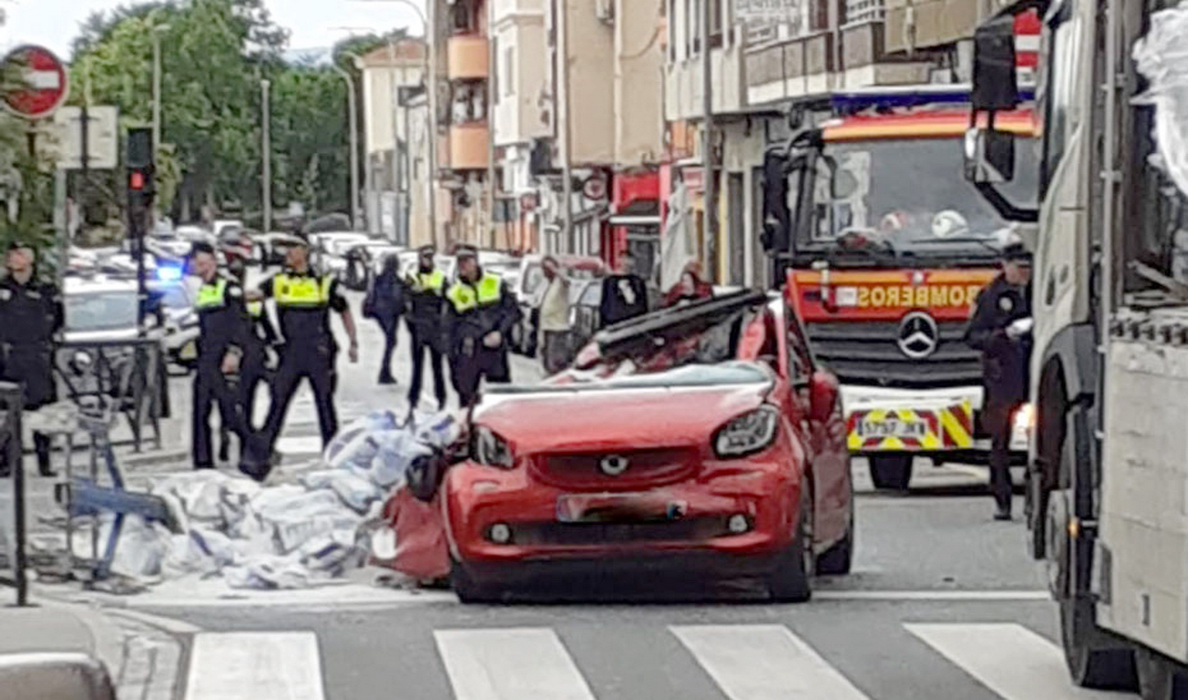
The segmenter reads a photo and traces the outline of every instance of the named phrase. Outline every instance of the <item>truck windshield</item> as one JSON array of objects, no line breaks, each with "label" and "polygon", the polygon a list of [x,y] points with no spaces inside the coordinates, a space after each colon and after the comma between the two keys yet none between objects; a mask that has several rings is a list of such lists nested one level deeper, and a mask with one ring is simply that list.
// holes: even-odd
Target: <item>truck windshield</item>
[{"label": "truck windshield", "polygon": [[[879,242],[898,257],[929,260],[994,258],[1009,226],[963,177],[963,152],[961,138],[932,138],[926,139],[874,140],[827,144],[818,163],[813,189],[815,212],[812,229],[802,233],[797,248],[815,250],[834,248],[839,238],[850,233]],[[1018,141],[1015,180],[1003,188],[1004,195],[1022,206],[1033,206],[1037,195],[1037,162],[1031,139]]]}]

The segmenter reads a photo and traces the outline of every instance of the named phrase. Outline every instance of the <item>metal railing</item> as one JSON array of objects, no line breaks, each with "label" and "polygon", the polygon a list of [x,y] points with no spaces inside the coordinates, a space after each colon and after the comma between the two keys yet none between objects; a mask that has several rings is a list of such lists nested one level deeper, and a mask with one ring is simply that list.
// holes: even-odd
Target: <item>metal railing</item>
[{"label": "metal railing", "polygon": [[142,449],[146,424],[151,429],[153,447],[159,449],[161,445],[160,419],[168,413],[168,399],[161,345],[156,337],[114,341],[67,341],[56,348],[54,358],[54,369],[65,392],[64,398],[79,406],[100,399],[114,401],[114,411],[125,418],[132,435],[131,440],[114,442],[117,447],[130,444],[137,453]]},{"label": "metal railing", "polygon": [[[0,383],[0,411],[4,415],[0,421],[0,447],[6,456],[8,476],[0,481],[0,497],[11,486],[11,522],[0,522],[0,543],[5,544],[7,566],[0,569],[10,569],[11,576],[0,575],[0,585],[14,588],[16,592],[16,606],[28,605],[28,592],[26,544],[25,483],[21,442],[23,410],[23,393],[20,386],[9,383]],[[6,509],[0,508],[0,517]],[[10,481],[6,486],[3,482]]]}]

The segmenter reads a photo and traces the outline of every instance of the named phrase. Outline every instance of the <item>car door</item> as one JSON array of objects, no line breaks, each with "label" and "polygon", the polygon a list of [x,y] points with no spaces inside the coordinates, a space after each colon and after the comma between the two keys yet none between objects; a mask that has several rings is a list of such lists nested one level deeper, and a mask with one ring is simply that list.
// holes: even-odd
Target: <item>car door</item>
[{"label": "car door", "polygon": [[815,534],[818,544],[825,547],[841,539],[850,525],[850,514],[853,495],[845,426],[840,403],[840,394],[835,398],[833,409],[826,420],[817,420],[811,414],[811,388],[814,381],[828,379],[832,376],[815,362],[802,324],[792,307],[785,307],[790,374],[797,398],[807,419],[807,438],[811,448],[816,504]]}]

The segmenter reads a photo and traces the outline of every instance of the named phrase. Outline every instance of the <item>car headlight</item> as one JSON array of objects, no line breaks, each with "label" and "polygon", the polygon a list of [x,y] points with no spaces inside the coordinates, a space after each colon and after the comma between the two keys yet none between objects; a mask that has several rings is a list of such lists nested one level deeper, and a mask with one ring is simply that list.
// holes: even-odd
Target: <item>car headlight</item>
[{"label": "car headlight", "polygon": [[473,461],[483,465],[496,467],[504,469],[511,469],[516,465],[509,444],[501,437],[489,429],[480,426],[476,428],[472,438],[471,455]]},{"label": "car headlight", "polygon": [[729,421],[716,432],[713,441],[714,450],[719,458],[735,458],[757,453],[767,448],[774,441],[778,428],[780,416],[778,410],[770,406],[763,407],[737,417]]}]

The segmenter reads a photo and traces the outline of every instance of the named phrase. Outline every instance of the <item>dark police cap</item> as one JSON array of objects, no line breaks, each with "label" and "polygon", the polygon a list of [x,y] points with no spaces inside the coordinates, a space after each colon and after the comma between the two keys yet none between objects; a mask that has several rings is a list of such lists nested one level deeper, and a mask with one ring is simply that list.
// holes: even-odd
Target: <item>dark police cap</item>
[{"label": "dark police cap", "polygon": [[1004,261],[1030,265],[1034,255],[1027,249],[1023,243],[1015,242],[1006,246],[1002,252],[1002,257]]},{"label": "dark police cap", "polygon": [[194,256],[201,254],[215,255],[215,249],[213,245],[204,241],[197,241],[192,244],[190,255]]},{"label": "dark police cap", "polygon": [[455,257],[460,261],[464,259],[477,259],[478,255],[477,249],[468,246],[466,247],[460,247],[456,252]]}]

